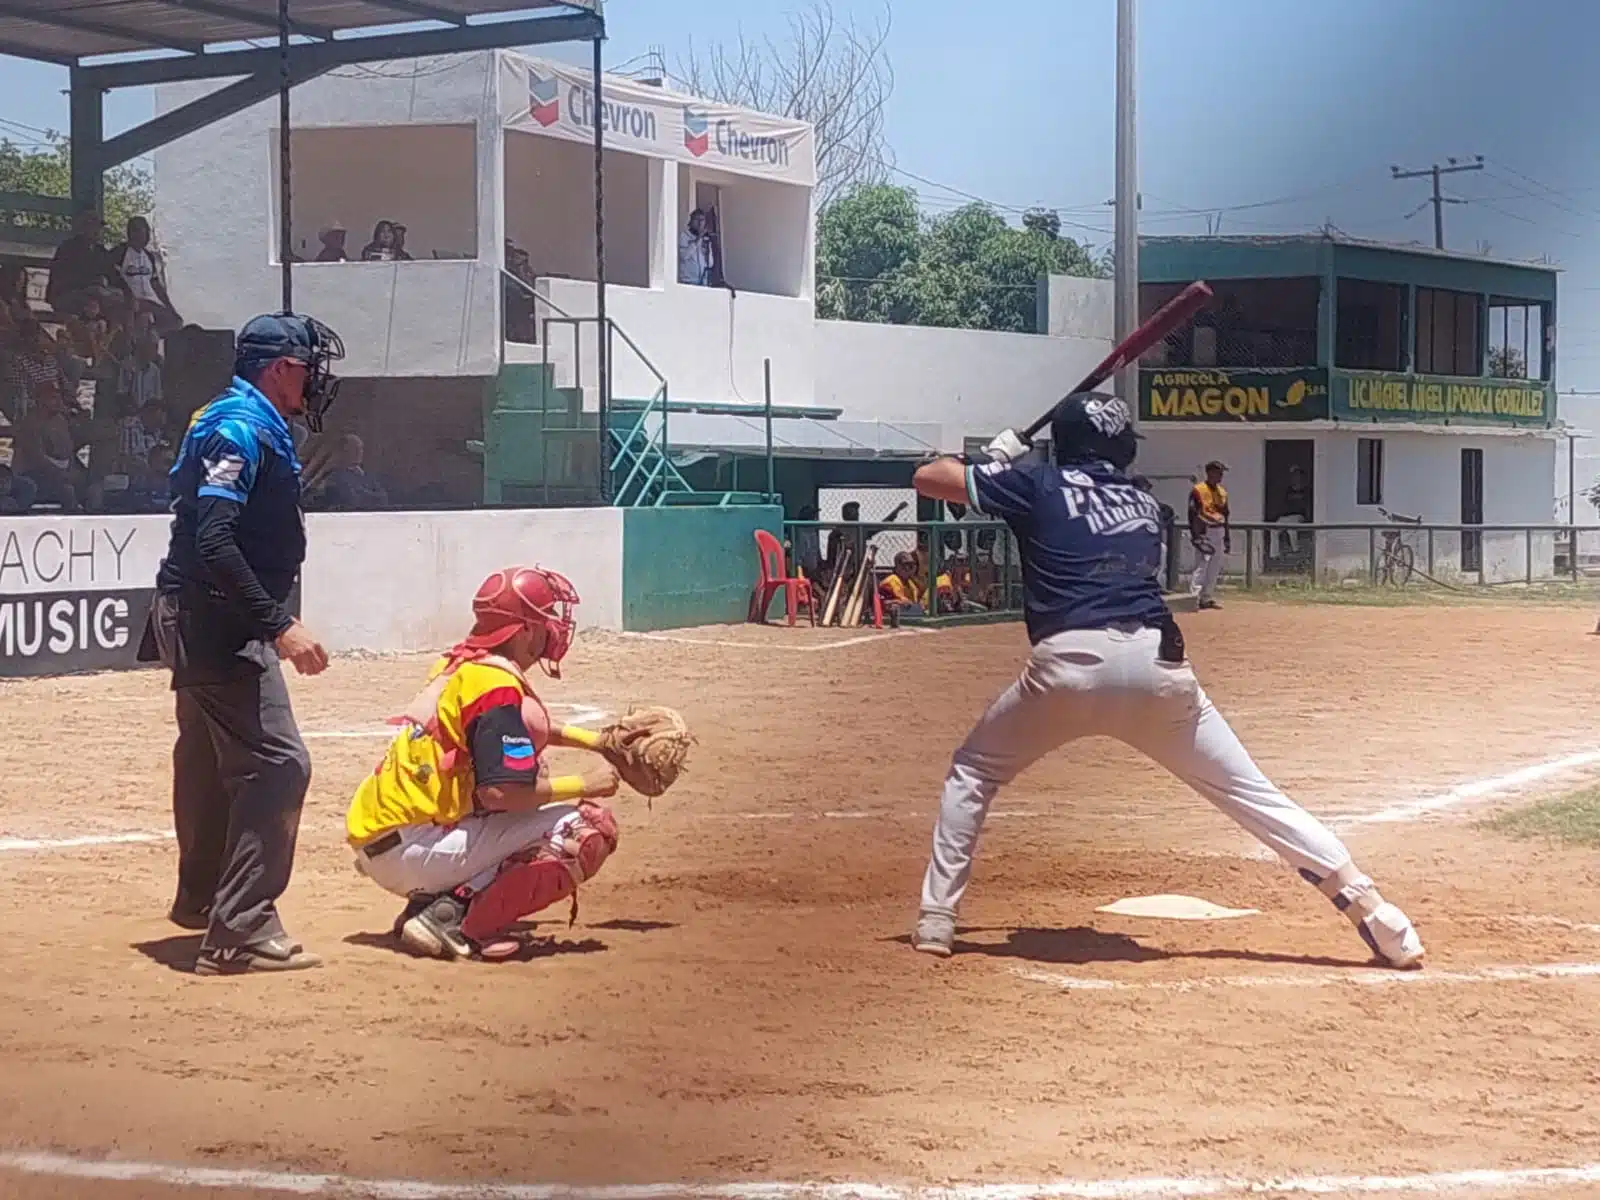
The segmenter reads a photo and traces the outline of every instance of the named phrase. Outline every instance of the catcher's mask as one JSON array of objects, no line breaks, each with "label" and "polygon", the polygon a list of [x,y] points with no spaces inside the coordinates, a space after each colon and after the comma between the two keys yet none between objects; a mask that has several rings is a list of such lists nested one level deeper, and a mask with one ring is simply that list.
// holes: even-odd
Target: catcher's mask
[{"label": "catcher's mask", "polygon": [[307,369],[301,399],[301,414],[312,433],[321,433],[323,419],[337,397],[340,381],[331,371],[329,364],[344,357],[345,349],[339,335],[323,323],[307,315],[284,312],[254,317],[242,328],[235,344],[235,374],[252,380],[260,370],[282,357],[305,364]]},{"label": "catcher's mask", "polygon": [[570,581],[560,574],[540,567],[510,567],[494,573],[483,582],[473,598],[474,628],[462,645],[484,651],[498,648],[523,629],[543,628],[547,636],[539,662],[541,669],[552,678],[560,678],[559,663],[571,647],[576,631],[575,608],[580,599]]}]

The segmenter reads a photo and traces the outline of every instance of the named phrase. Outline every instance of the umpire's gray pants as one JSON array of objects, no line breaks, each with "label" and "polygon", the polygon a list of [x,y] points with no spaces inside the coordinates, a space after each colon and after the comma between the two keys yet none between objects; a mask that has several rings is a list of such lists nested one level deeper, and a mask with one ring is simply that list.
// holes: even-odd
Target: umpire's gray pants
[{"label": "umpire's gray pants", "polygon": [[258,943],[284,934],[275,904],[289,884],[303,805],[310,778],[310,758],[295,722],[277,654],[265,647],[265,671],[256,677],[215,684],[179,687],[176,691],[177,742],[174,749],[173,811],[179,850],[179,904],[194,909],[211,904],[210,926],[203,942],[207,948],[229,948]]}]

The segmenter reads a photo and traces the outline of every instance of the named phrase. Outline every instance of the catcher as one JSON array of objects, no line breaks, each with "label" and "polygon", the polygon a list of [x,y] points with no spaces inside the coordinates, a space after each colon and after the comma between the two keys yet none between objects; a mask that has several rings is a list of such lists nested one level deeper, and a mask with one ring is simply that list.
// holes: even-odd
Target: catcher
[{"label": "catcher", "polygon": [[[511,567],[489,576],[473,598],[473,630],[434,665],[425,685],[394,723],[402,725],[377,767],[358,787],[347,812],[346,831],[358,871],[408,903],[394,926],[402,946],[416,955],[449,959],[503,959],[515,955],[523,944],[512,932],[513,923],[571,896],[575,918],[578,887],[595,875],[619,844],[615,818],[600,801],[617,793],[619,777],[646,795],[660,795],[676,780],[692,739],[680,716],[668,709],[645,709],[599,731],[553,725],[529,678],[534,664],[554,679],[575,635],[578,595],[566,577],[538,567]],[[579,775],[551,776],[542,757],[552,745],[596,750],[607,764]]]}]

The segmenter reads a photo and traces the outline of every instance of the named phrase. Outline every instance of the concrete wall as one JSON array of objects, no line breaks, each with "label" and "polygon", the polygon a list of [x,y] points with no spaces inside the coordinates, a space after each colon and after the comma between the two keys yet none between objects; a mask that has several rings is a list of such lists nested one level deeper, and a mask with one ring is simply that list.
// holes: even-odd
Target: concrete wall
[{"label": "concrete wall", "polygon": [[[378,220],[398,220],[407,226],[406,250],[417,259],[477,257],[477,135],[471,123],[446,125],[295,129],[290,140],[293,159],[292,244],[300,258],[314,260],[320,249],[319,230],[337,220],[348,230],[346,249],[350,259],[358,259]],[[276,129],[271,134],[271,154],[276,158]],[[339,264],[321,264],[329,270]]]},{"label": "concrete wall", "polygon": [[[501,134],[494,98],[491,54],[463,56],[389,86],[363,76],[328,75],[294,90],[295,127],[475,125],[477,243],[470,249],[480,261],[300,265],[295,268],[295,306],[320,317],[340,332],[350,353],[341,370],[347,376],[409,375],[414,376],[493,375],[499,363],[498,276],[503,224],[500,204]],[[280,270],[276,263],[276,99],[255,106],[155,152],[155,227],[166,254],[173,299],[186,319],[209,328],[236,328],[255,314],[280,306]],[[223,84],[186,82],[157,88],[157,113],[169,111]],[[392,195],[386,215],[417,229],[407,194]],[[357,251],[366,236],[351,230]],[[350,214],[330,214],[353,224]]]},{"label": "concrete wall", "polygon": [[303,575],[302,618],[330,650],[416,651],[443,648],[458,639],[469,623],[470,599],[480,582],[493,571],[515,562],[543,565],[569,576],[582,599],[578,617],[583,628],[622,629],[622,511],[618,508],[424,513],[314,514],[308,517],[309,551]]},{"label": "concrete wall", "polygon": [[1114,339],[1114,281],[1071,276],[1053,275],[1040,282],[1040,306],[1038,328],[1051,336]]},{"label": "concrete wall", "polygon": [[715,189],[727,279],[735,289],[792,297],[811,296],[814,267],[814,228],[811,189],[683,164],[678,167],[674,251],[677,231],[683,231],[701,193]]},{"label": "concrete wall", "polygon": [[843,408],[845,418],[930,422],[942,425],[942,450],[960,451],[965,437],[991,436],[1006,426],[1024,426],[1049,408],[1110,351],[1110,338],[1058,337],[818,320],[815,326],[815,403]]},{"label": "concrete wall", "polygon": [[629,509],[623,515],[623,629],[644,631],[744,621],[759,570],[753,531],[762,528],[781,538],[783,513],[777,505],[721,509]]},{"label": "concrete wall", "polygon": [[[506,235],[529,254],[533,273],[593,280],[595,276],[594,239],[593,150],[579,143],[508,130],[505,136],[504,222]],[[641,156],[607,150],[605,157],[606,278],[617,284],[640,286],[651,285],[651,163]]]}]

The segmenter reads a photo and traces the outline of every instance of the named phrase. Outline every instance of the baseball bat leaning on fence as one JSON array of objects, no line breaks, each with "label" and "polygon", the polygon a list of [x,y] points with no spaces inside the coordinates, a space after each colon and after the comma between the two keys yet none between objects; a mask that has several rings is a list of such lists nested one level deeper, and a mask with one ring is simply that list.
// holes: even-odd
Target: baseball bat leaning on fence
[{"label": "baseball bat leaning on fence", "polygon": [[875,565],[876,545],[868,545],[858,573],[854,582],[841,624],[847,628],[854,628],[859,625],[865,596],[865,588],[872,579]]},{"label": "baseball bat leaning on fence", "polygon": [[[1116,372],[1134,362],[1145,352],[1169,334],[1189,321],[1212,299],[1213,291],[1205,281],[1196,281],[1187,287],[1113,348],[1112,353],[1072,388],[1070,394],[1092,391]],[[1038,418],[1021,433],[1022,440],[1029,443],[1050,422],[1054,408]],[[1123,397],[1132,407],[1136,407],[1136,398]]]},{"label": "baseball bat leaning on fence", "polygon": [[852,554],[849,547],[844,547],[841,551],[839,563],[829,586],[822,622],[825,627],[833,625],[838,612],[844,581],[851,563]]}]

